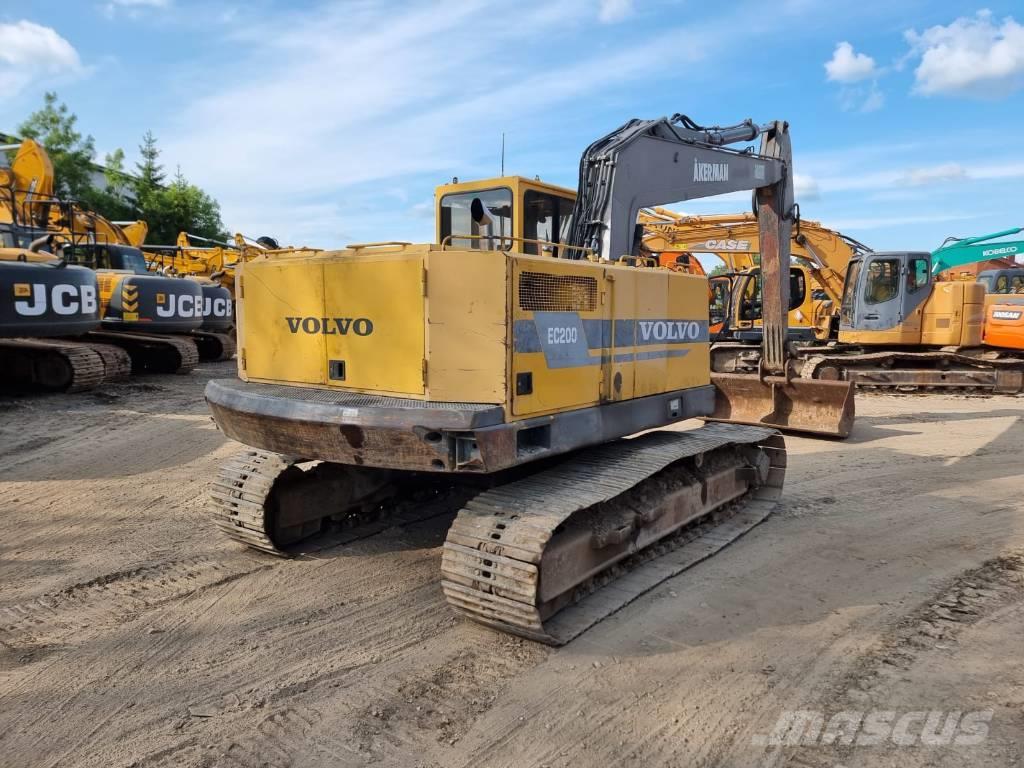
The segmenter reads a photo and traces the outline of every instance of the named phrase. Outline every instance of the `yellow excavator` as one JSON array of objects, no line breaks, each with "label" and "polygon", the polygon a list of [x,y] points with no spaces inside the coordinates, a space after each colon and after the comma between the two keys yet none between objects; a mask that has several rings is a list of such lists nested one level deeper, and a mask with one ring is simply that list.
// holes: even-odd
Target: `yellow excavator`
[{"label": "yellow excavator", "polygon": [[[5,175],[5,198],[10,201],[8,238],[22,245],[46,237],[47,246],[64,261],[94,270],[98,276],[101,329],[89,333],[88,343],[102,344],[109,373],[122,376],[128,372],[189,372],[201,359],[227,359],[234,351],[233,339],[221,331],[221,317],[204,317],[205,296],[228,296],[227,291],[215,285],[200,285],[197,281],[150,274],[139,246],[148,231],[144,221],[119,226],[73,202],[55,197],[53,166],[43,147],[29,139],[17,146],[17,152]],[[121,349],[120,357],[109,355],[110,345]]]},{"label": "yellow excavator", "polygon": [[[100,291],[95,271],[72,263],[51,251],[47,228],[50,214],[49,201],[53,199],[53,175],[48,156],[35,141],[0,147],[0,338],[0,389],[17,392],[62,391],[72,392],[86,390],[105,382],[121,380],[130,373],[130,357],[117,346],[102,343],[87,335],[101,327]],[[15,153],[11,163],[7,152]]]},{"label": "yellow excavator", "polygon": [[[732,283],[731,312],[726,330],[731,335],[757,337],[760,328],[758,274],[759,243],[756,217],[748,213],[696,216],[686,216],[658,208],[654,213],[662,219],[645,224],[644,244],[651,250],[690,253],[713,253],[724,262]],[[791,308],[789,318],[790,336],[796,339],[826,341],[834,337],[846,268],[851,258],[869,251],[868,247],[815,221],[800,219],[792,231],[791,254],[795,262],[791,268]]]},{"label": "yellow excavator", "polygon": [[[852,391],[848,383],[787,380],[786,325],[792,192],[792,162],[786,123],[706,128],[680,115],[656,120],[634,120],[592,144],[581,157],[579,191],[574,201],[557,188],[514,176],[438,188],[436,244],[381,242],[286,258],[257,257],[239,266],[238,283],[239,379],[210,381],[205,396],[223,433],[251,447],[225,464],[210,492],[216,525],[237,541],[272,554],[285,554],[331,523],[400,507],[427,487],[474,488],[448,532],[442,564],[442,588],[452,609],[477,621],[546,643],[562,644],[650,587],[718,550],[769,515],[780,494],[786,464],[783,439],[770,425],[844,436],[852,419]],[[637,217],[640,208],[746,189],[755,191],[761,230],[764,295],[763,377],[712,376],[709,363],[707,279],[665,268],[638,254]],[[717,422],[689,431],[657,430],[693,416],[735,421],[752,412],[759,427]],[[761,138],[760,152],[730,147]]]},{"label": "yellow excavator", "polygon": [[[1009,243],[998,239],[1024,230],[1019,228],[951,242],[932,252],[872,252],[859,255],[849,263],[841,305],[837,343],[825,349],[807,348],[795,350],[802,359],[800,375],[816,379],[852,381],[859,387],[892,391],[952,391],[985,394],[1016,394],[1024,392],[1024,326],[1020,301],[999,293],[998,270],[982,271],[977,282],[962,280],[938,280],[936,276],[1014,247],[1024,249],[1024,242]],[[1005,273],[1006,285],[1012,285],[1012,270]],[[1019,284],[1024,288],[1024,270]]]},{"label": "yellow excavator", "polygon": [[181,231],[174,246],[149,244],[142,245],[150,270],[212,281],[226,289],[233,301],[235,297],[235,276],[237,264],[258,256],[267,256],[303,254],[314,254],[322,249],[289,246],[281,247],[275,239],[266,236],[252,239],[240,233],[235,234],[233,243],[215,240]]}]

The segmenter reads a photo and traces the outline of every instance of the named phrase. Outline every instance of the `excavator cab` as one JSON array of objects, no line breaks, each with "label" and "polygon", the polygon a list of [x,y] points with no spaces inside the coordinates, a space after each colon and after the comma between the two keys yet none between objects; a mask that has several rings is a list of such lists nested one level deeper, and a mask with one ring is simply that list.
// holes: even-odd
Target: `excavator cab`
[{"label": "excavator cab", "polygon": [[[762,334],[760,324],[763,317],[762,286],[761,272],[759,268],[754,269],[735,275],[733,304],[736,309],[733,319],[733,337],[742,341],[760,342]],[[812,311],[808,277],[805,267],[794,265],[790,269],[789,312],[799,319],[809,319]],[[799,340],[810,340],[814,338],[813,328],[808,325],[790,325],[788,338]]]},{"label": "excavator cab", "polygon": [[983,285],[960,281],[934,282],[932,276],[932,258],[928,252],[874,252],[850,261],[840,312],[839,341],[846,343],[884,345],[974,346],[981,342],[984,296]]},{"label": "excavator cab", "polygon": [[457,181],[438,187],[436,194],[436,212],[437,242],[446,247],[480,250],[507,250],[513,247],[525,254],[559,257],[559,243],[566,242],[572,223],[572,213],[576,195],[573,190],[518,176],[511,176],[461,183]]},{"label": "excavator cab", "polygon": [[993,270],[986,270],[978,273],[977,282],[984,286],[987,294],[1024,294],[1024,267]]}]

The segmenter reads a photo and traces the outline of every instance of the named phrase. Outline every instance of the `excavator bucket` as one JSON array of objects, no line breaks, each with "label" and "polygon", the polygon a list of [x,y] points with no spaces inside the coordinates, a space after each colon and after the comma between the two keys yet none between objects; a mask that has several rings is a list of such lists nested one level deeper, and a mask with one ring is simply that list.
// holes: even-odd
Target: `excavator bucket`
[{"label": "excavator bucket", "polygon": [[784,432],[793,432],[840,438],[849,437],[855,416],[853,383],[844,381],[829,381],[795,378],[788,380],[780,376],[768,376],[761,380],[755,375],[714,373],[711,380],[717,389],[715,411],[707,420],[772,427]]}]

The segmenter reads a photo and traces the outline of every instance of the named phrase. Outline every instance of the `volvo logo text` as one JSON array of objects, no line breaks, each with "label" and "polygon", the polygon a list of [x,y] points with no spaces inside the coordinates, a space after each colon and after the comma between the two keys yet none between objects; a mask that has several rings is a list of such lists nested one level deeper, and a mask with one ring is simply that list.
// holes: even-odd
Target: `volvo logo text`
[{"label": "volvo logo text", "polygon": [[646,341],[650,340],[672,342],[699,341],[701,336],[701,324],[693,321],[638,321],[642,340]]},{"label": "volvo logo text", "polygon": [[307,334],[340,335],[348,335],[350,332],[358,336],[368,336],[373,333],[374,325],[370,319],[362,317],[352,318],[285,317],[291,333],[296,334],[300,331]]}]

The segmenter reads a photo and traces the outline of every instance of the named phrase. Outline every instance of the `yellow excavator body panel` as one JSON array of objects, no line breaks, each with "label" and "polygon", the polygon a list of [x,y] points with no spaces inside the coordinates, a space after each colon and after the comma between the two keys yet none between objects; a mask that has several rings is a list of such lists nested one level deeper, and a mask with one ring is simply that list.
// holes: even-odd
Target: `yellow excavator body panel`
[{"label": "yellow excavator body panel", "polygon": [[960,281],[935,283],[929,297],[893,328],[882,330],[840,330],[839,341],[845,343],[868,345],[947,346],[979,346],[982,340],[985,310],[985,290],[983,284]]},{"label": "yellow excavator body panel", "polygon": [[261,383],[283,383],[437,402],[487,403],[502,406],[509,421],[710,384],[707,290],[705,279],[658,268],[641,268],[498,251],[443,248],[438,245],[384,245],[284,259],[257,258],[240,266],[239,374],[245,381]]}]

